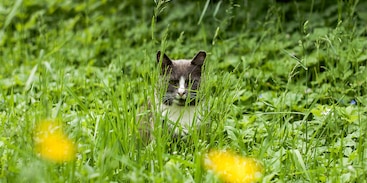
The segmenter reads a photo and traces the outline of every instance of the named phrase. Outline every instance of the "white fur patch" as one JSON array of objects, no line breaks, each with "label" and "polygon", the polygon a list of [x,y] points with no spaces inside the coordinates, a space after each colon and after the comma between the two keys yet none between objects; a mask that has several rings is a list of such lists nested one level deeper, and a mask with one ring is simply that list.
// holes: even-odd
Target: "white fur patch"
[{"label": "white fur patch", "polygon": [[194,106],[181,106],[173,105],[169,106],[163,104],[161,110],[162,108],[162,115],[167,118],[171,121],[167,124],[172,124],[169,126],[177,126],[175,130],[176,133],[178,133],[180,128],[181,128],[183,132],[187,134],[189,131],[190,127],[195,126],[199,126],[200,124],[199,116],[196,111],[196,107]]},{"label": "white fur patch", "polygon": [[182,76],[181,75],[179,82],[178,94],[182,96],[183,95],[184,95],[186,89],[185,88],[185,78]]}]

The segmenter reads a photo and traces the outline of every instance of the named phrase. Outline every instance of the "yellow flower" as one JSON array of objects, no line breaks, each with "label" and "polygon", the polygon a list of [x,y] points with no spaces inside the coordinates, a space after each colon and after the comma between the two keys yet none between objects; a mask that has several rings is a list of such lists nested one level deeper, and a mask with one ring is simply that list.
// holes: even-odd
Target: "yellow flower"
[{"label": "yellow flower", "polygon": [[48,160],[56,162],[61,162],[70,161],[75,158],[76,150],[74,143],[63,133],[61,126],[57,121],[47,120],[42,122],[37,126],[35,134],[35,148],[37,152],[42,157]]},{"label": "yellow flower", "polygon": [[223,151],[216,150],[212,150],[206,155],[204,160],[204,164],[207,169],[211,170],[221,178],[224,182],[235,183],[248,183],[255,182],[260,180],[262,176],[262,167],[261,163],[256,160],[252,158],[247,158],[240,156],[228,151],[223,150]]}]

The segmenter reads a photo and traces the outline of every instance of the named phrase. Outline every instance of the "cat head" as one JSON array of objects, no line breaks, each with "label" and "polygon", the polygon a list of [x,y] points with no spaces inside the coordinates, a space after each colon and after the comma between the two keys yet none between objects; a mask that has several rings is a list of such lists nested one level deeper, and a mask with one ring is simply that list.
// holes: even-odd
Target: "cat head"
[{"label": "cat head", "polygon": [[[161,55],[161,51],[158,51],[157,56],[157,62],[162,61],[161,66],[161,75],[165,77],[169,82],[165,96],[163,98],[163,103],[167,105],[177,104],[178,105],[185,105],[186,103],[190,105],[195,105],[195,101],[196,93],[199,88],[201,77],[202,67],[204,63],[206,56],[206,52],[200,50],[193,59],[186,59],[172,60],[165,54]],[[190,100],[186,101],[189,97]],[[161,61],[161,56],[163,57]]]}]

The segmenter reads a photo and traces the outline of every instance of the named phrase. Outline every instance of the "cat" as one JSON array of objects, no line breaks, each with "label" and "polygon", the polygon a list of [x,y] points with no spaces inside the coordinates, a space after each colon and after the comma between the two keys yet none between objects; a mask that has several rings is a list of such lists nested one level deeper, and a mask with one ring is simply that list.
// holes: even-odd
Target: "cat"
[{"label": "cat", "polygon": [[197,109],[197,102],[199,102],[197,95],[199,89],[201,78],[202,70],[206,56],[206,51],[200,51],[191,59],[184,59],[172,60],[164,53],[161,59],[161,52],[158,50],[157,57],[157,63],[161,65],[161,78],[165,81],[167,81],[167,89],[161,100],[161,104],[160,109],[165,122],[168,122],[169,127],[174,130],[174,135],[183,135],[187,134],[192,126],[200,126],[200,116]]},{"label": "cat", "polygon": [[[200,127],[200,116],[198,112],[198,101],[197,94],[200,85],[202,70],[206,56],[206,51],[199,51],[193,59],[184,59],[172,60],[165,54],[162,55],[160,51],[158,51],[156,56],[156,61],[160,68],[160,72],[159,83],[156,89],[154,103],[157,106],[153,106],[151,100],[148,100],[147,105],[144,111],[149,111],[141,113],[137,116],[137,122],[139,125],[140,136],[144,143],[148,143],[154,138],[152,134],[153,134],[154,127],[159,127],[165,124],[171,130],[173,137],[184,136],[190,132],[191,127]],[[154,114],[156,112],[162,115],[159,122]],[[162,95],[158,94],[162,86],[164,86],[164,92],[162,89]]]}]

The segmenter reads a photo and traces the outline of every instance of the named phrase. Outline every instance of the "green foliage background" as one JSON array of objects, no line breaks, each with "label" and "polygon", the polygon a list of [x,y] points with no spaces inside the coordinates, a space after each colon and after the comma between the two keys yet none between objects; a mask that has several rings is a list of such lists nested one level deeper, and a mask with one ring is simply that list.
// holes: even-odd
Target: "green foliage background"
[{"label": "green foliage background", "polygon": [[[174,0],[170,1],[127,0],[123,1],[95,0],[84,1],[36,0],[5,0],[0,3],[0,176],[0,182],[91,182],[212,182],[219,181],[213,174],[204,170],[201,164],[201,153],[210,148],[225,148],[232,149],[243,155],[257,157],[263,161],[265,168],[264,182],[366,182],[366,129],[367,95],[366,91],[367,73],[366,36],[367,2],[355,0],[347,1],[320,0],[286,1],[263,0],[259,1],[223,1],[219,0],[195,1]],[[143,148],[137,140],[134,122],[140,106],[146,104],[146,99],[153,96],[154,84],[157,80],[157,67],[155,57],[157,50],[164,50],[171,58],[191,58],[199,50],[206,50],[208,54],[202,93],[212,111],[207,115],[217,126],[207,144],[197,138],[184,150],[177,150],[176,154],[167,151],[167,147],[159,143]],[[46,118],[61,118],[69,135],[78,145],[79,153],[76,162],[57,165],[42,161],[34,152],[32,144],[33,129],[37,122]],[[166,144],[170,134],[156,133],[163,136],[156,141]]]}]

